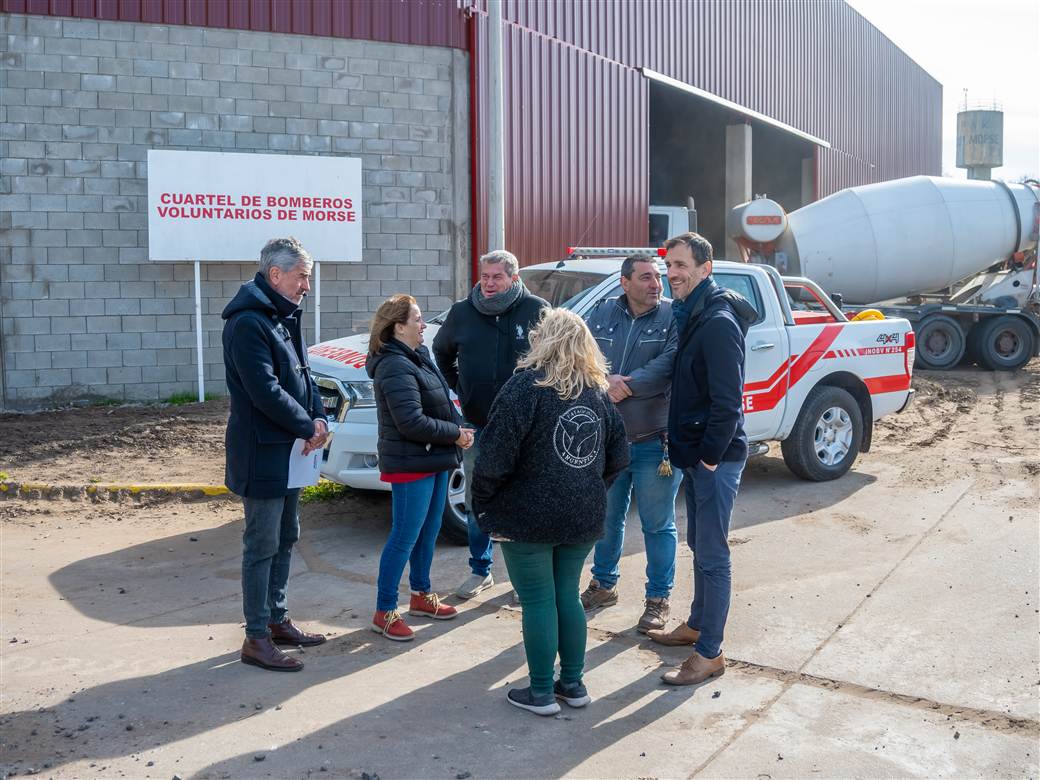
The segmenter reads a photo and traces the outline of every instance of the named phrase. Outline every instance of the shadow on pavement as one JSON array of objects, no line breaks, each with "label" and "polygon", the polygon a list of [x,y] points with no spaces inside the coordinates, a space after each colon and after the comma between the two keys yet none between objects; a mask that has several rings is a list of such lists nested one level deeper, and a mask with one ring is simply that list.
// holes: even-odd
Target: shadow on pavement
[{"label": "shadow on pavement", "polygon": [[[647,727],[688,701],[692,693],[665,689],[656,668],[602,698],[592,687],[593,702],[583,710],[564,707],[558,716],[544,718],[514,708],[505,701],[507,688],[527,685],[522,647],[518,644],[465,671],[408,692],[296,740],[265,756],[264,770],[274,776],[308,776],[327,771],[331,777],[420,777],[521,777],[560,777],[620,740]],[[255,752],[246,752],[199,770],[198,777],[242,777],[256,774]],[[593,647],[586,655],[586,675],[612,662],[618,654],[633,648],[630,643],[615,639]],[[507,678],[510,684],[497,684]]]},{"label": "shadow on pavement", "polygon": [[[88,617],[114,624],[151,627],[240,622],[241,518],[214,527],[161,538],[75,562],[49,575],[50,583],[71,605]],[[307,560],[307,570],[371,585],[373,598],[378,557],[389,528],[389,496],[380,493],[325,503],[308,504],[301,508],[302,537],[294,556],[298,563]],[[731,531],[827,509],[876,481],[875,476],[854,470],[833,482],[809,483],[794,477],[779,458],[765,457],[749,461],[734,511]],[[453,584],[465,574],[466,549],[440,541],[434,565],[435,588]],[[628,517],[624,555],[640,555],[644,550],[635,501]],[[680,544],[686,536],[685,503],[681,489],[676,510]],[[498,560],[495,577],[502,582],[508,581],[505,569]]]},{"label": "shadow on pavement", "polygon": [[[72,762],[89,761],[100,776],[105,760],[132,756],[280,709],[284,702],[328,681],[367,672],[378,665],[412,655],[420,664],[425,645],[489,613],[484,609],[463,610],[451,623],[413,619],[411,624],[419,629],[415,641],[405,644],[386,641],[365,627],[328,640],[324,645],[301,652],[307,667],[296,673],[269,673],[240,663],[238,650],[159,673],[127,678],[81,691],[54,706],[19,711],[0,717],[3,736],[1,776],[30,767],[54,770]],[[169,776],[169,765],[148,773]],[[139,776],[146,774],[144,758]],[[155,651],[162,654],[162,644]]]}]

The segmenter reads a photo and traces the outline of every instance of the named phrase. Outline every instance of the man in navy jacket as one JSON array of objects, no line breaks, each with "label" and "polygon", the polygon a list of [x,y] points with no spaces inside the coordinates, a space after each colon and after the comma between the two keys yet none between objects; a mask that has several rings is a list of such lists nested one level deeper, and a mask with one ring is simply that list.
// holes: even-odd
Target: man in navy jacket
[{"label": "man in navy jacket", "polygon": [[666,684],[691,685],[722,674],[726,668],[721,646],[730,603],[731,565],[727,538],[731,514],[749,449],[743,427],[744,343],[747,327],[758,319],[757,311],[743,297],[716,284],[712,276],[712,246],[697,233],[686,233],[666,241],[665,263],[674,298],[673,309],[679,334],[668,422],[670,455],[674,464],[684,469],[688,526],[687,542],[694,554],[694,595],[689,619],[670,632],[661,629],[647,632],[654,641],[668,645],[695,645],[694,652],[681,666],[662,675]]},{"label": "man in navy jacket", "polygon": [[325,412],[310,373],[303,339],[300,306],[309,288],[312,258],[295,238],[271,239],[261,251],[259,273],[242,287],[224,310],[223,349],[231,409],[226,434],[226,485],[243,498],[245,517],[242,581],[246,636],[241,655],[242,662],[274,671],[299,671],[303,662],[282,652],[277,645],[316,645],[325,641],[324,635],[302,632],[288,617],[286,594],[292,548],[300,533],[297,510],[299,490],[287,488],[290,450],[296,438],[305,440],[304,454],[323,446],[328,434]]}]

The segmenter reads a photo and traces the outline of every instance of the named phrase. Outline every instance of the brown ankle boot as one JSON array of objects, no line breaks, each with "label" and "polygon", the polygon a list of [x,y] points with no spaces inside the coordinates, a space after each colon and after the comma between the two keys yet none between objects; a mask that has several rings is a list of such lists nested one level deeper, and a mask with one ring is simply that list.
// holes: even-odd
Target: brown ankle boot
[{"label": "brown ankle boot", "polygon": [[692,646],[699,640],[700,634],[698,630],[690,628],[684,621],[670,632],[663,629],[646,631],[647,636],[656,643],[669,646]]},{"label": "brown ankle boot", "polygon": [[668,598],[646,598],[645,603],[645,609],[637,624],[637,631],[644,634],[650,631],[660,631],[665,628],[670,610]]},{"label": "brown ankle boot", "polygon": [[664,682],[671,685],[695,685],[709,679],[723,675],[725,670],[725,658],[721,653],[714,659],[705,658],[695,651],[679,668],[666,672],[661,676]]},{"label": "brown ankle boot", "polygon": [[274,671],[300,671],[303,667],[303,662],[286,654],[275,645],[270,636],[256,638],[246,638],[241,651],[241,661],[246,664]]}]

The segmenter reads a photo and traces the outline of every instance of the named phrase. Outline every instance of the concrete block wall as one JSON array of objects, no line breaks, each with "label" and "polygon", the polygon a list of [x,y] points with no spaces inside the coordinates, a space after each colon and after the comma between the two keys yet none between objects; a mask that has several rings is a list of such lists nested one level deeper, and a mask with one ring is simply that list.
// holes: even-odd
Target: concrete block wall
[{"label": "concrete block wall", "polygon": [[[196,387],[193,266],[147,261],[147,150],[151,148],[354,156],[363,162],[364,263],[322,265],[322,340],[363,330],[378,303],[391,292],[411,292],[426,312],[441,311],[469,284],[468,67],[463,53],[451,49],[302,36],[8,14],[0,17],[0,408],[23,409],[94,397],[155,401]],[[212,263],[202,267],[206,390],[224,392],[219,312],[256,266]]]}]

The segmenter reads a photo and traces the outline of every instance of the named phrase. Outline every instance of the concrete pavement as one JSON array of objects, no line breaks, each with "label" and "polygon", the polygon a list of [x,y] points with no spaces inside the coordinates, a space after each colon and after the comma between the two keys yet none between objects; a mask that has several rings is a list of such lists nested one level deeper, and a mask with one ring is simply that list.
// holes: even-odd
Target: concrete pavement
[{"label": "concrete pavement", "polygon": [[[409,645],[392,644],[368,630],[379,551],[387,525],[388,501],[382,496],[304,507],[304,537],[295,560],[290,594],[296,618],[333,635],[325,646],[306,651],[301,674],[269,674],[240,664],[239,509],[231,502],[96,505],[83,502],[4,502],[3,767],[8,772],[42,768],[47,776],[204,777],[299,777],[324,772],[327,776],[432,777],[1037,776],[1037,542],[1033,485],[1017,481],[979,495],[971,473],[936,486],[905,481],[898,467],[878,461],[838,482],[807,489],[770,458],[749,467],[732,532],[735,589],[726,647],[731,664],[725,676],[694,690],[660,685],[659,672],[685,658],[683,649],[657,648],[633,631],[641,609],[643,556],[640,534],[629,534],[622,566],[622,604],[591,616],[587,679],[594,703],[544,720],[509,707],[504,691],[525,679],[519,617],[504,582],[466,605],[456,622],[415,622],[419,638]],[[466,550],[440,545],[435,563],[435,588],[448,591],[465,572]],[[681,544],[673,617],[681,617],[690,594],[689,551]]]}]

